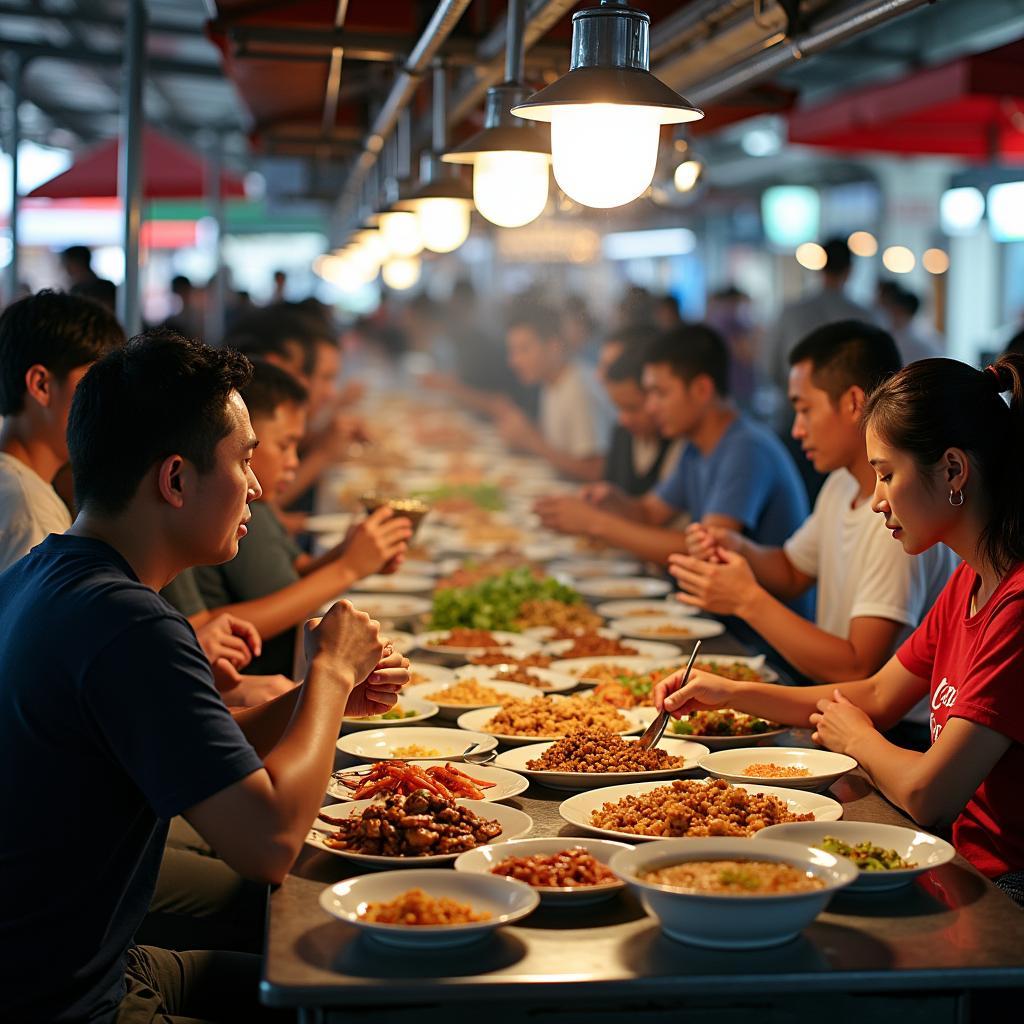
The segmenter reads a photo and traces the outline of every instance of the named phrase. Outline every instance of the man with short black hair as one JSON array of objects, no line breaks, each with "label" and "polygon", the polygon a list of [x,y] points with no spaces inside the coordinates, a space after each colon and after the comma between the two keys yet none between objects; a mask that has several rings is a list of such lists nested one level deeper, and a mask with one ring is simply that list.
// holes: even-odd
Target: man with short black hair
[{"label": "man with short black hair", "polygon": [[563,475],[582,481],[598,481],[603,467],[602,442],[599,433],[596,397],[583,367],[573,360],[561,332],[560,318],[553,310],[532,302],[522,302],[511,307],[506,322],[507,362],[522,385],[540,387],[538,422],[534,424],[521,409],[508,402],[498,408],[495,422],[505,443],[543,459]]},{"label": "man with short black hair", "polygon": [[665,564],[670,554],[683,548],[684,534],[669,525],[684,511],[695,521],[738,531],[762,543],[779,544],[806,518],[808,502],[796,469],[779,440],[766,429],[736,412],[728,396],[729,358],[723,338],[708,325],[689,325],[660,337],[645,353],[643,378],[648,410],[664,437],[688,440],[671,476],[640,498],[633,498],[605,484],[590,488],[589,502],[573,497],[543,499],[536,508],[546,526],[566,532],[579,533],[631,551],[643,559]]},{"label": "man with short black hair", "polygon": [[10,304],[0,316],[0,455],[0,572],[16,561],[51,533],[62,533],[71,526],[71,515],[51,484],[68,459],[66,432],[68,414],[76,387],[91,365],[106,352],[125,343],[124,333],[113,314],[99,304],[80,297],[53,291],[43,291]]},{"label": "man with short black hair", "polygon": [[[186,567],[231,559],[245,534],[249,503],[262,493],[249,464],[257,442],[239,392],[251,373],[245,357],[167,333],[137,339],[99,360],[78,388],[69,417],[68,443],[80,513],[68,534],[52,536],[0,576],[0,774],[18,784],[0,787],[0,907],[0,1019],[122,1022],[181,1018],[258,1020],[259,958],[213,952],[183,953],[134,945],[133,937],[150,903],[169,820],[180,812],[228,865],[256,881],[280,884],[301,848],[333,767],[334,747],[344,714],[377,714],[394,704],[396,691],[408,680],[407,662],[386,647],[377,624],[342,601],[306,634],[309,667],[304,685],[267,704],[231,715],[220,699],[191,627],[156,592]],[[51,800],[65,785],[69,761],[73,764],[77,798],[61,806],[61,835],[76,837],[74,871],[67,871],[66,844],[54,839]],[[55,879],[60,879],[61,899],[45,898]]]},{"label": "man with short black hair", "polygon": [[92,266],[92,254],[90,249],[83,245],[73,245],[64,250],[60,255],[61,264],[69,283],[69,290],[71,294],[90,299],[113,311],[116,303],[116,288],[112,281],[98,277]]},{"label": "man with short black hair", "polygon": [[[715,613],[739,616],[788,661],[808,677],[828,683],[866,678],[878,670],[931,606],[955,566],[952,551],[938,544],[919,556],[908,556],[888,535],[883,519],[871,509],[876,473],[867,460],[861,419],[866,396],[902,365],[893,339],[882,329],[852,320],[824,326],[808,335],[792,350],[789,393],[795,416],[792,433],[817,471],[829,474],[809,518],[782,544],[759,544],[731,530],[697,524],[687,530],[687,555],[672,555],[669,567],[686,593],[680,601]],[[795,615],[783,604],[816,586],[815,624]],[[919,721],[927,723],[927,707]]]}]

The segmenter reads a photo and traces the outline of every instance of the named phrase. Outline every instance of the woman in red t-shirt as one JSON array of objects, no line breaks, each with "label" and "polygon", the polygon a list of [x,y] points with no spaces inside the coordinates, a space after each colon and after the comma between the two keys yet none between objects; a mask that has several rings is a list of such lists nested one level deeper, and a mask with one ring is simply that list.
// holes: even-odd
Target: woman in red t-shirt
[{"label": "woman in red t-shirt", "polygon": [[[654,701],[678,715],[701,709],[731,707],[776,721],[815,728],[814,739],[828,748],[856,757],[882,792],[923,826],[951,826],[958,852],[1020,902],[1024,902],[1024,803],[1019,796],[1019,780],[1024,777],[1024,356],[1009,353],[981,372],[949,358],[914,362],[884,383],[869,397],[865,411],[867,457],[878,473],[873,506],[908,553],[917,554],[944,542],[963,560],[923,622],[881,670],[868,679],[833,686],[789,687],[732,681],[698,671],[681,690],[678,673],[657,684]],[[931,746],[924,754],[895,746],[881,735],[926,694],[931,698]]]}]

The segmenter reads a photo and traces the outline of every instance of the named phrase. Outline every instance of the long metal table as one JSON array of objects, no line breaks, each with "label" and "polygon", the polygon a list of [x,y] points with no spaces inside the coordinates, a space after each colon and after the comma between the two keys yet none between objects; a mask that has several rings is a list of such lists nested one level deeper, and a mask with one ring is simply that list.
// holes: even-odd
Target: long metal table
[{"label": "long metal table", "polygon": [[[374,1024],[449,1022],[475,1010],[485,1010],[489,1021],[594,1022],[628,1013],[643,1020],[732,1021],[756,1011],[760,1022],[802,1020],[828,1007],[829,1024],[873,1017],[909,1024],[964,1020],[974,992],[1024,987],[1024,912],[962,859],[920,876],[910,888],[874,895],[840,895],[798,939],[774,949],[724,953],[691,947],[667,938],[628,892],[606,904],[574,910],[541,908],[518,926],[505,927],[477,946],[425,954],[391,951],[323,912],[316,902],[324,886],[361,872],[345,859],[309,849],[271,899],[262,998],[272,1006],[297,1008],[303,1022],[341,1021],[362,1010],[373,1013]],[[909,819],[885,801],[858,771],[842,779],[831,790],[848,819],[907,825]],[[585,833],[561,820],[557,806],[568,794],[533,785],[523,796],[508,802],[533,817],[532,836],[579,836]],[[719,653],[740,653],[742,646],[727,636],[707,645]],[[810,744],[808,731],[796,730],[778,740],[781,745]]]}]

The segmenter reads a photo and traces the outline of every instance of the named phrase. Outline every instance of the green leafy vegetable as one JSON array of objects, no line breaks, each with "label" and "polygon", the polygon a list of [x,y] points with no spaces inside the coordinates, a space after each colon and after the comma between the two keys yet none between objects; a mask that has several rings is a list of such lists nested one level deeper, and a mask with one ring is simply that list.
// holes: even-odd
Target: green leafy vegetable
[{"label": "green leafy vegetable", "polygon": [[433,489],[414,492],[413,496],[431,503],[454,499],[466,499],[481,509],[491,511],[502,511],[505,507],[504,499],[500,488],[496,484],[484,483],[475,485],[466,484],[441,486]]}]

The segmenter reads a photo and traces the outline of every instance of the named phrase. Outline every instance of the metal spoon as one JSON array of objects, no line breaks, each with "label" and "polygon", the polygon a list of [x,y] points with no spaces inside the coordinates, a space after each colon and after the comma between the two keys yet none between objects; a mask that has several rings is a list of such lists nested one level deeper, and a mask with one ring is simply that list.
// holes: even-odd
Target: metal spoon
[{"label": "metal spoon", "polygon": [[466,763],[476,765],[484,765],[489,763],[496,758],[496,750],[474,752],[475,748],[481,745],[477,741],[465,750],[460,758]]},{"label": "metal spoon", "polygon": [[[644,749],[649,749],[655,747],[662,737],[671,715],[668,710],[662,710],[637,742],[637,746]],[[696,640],[680,684],[680,689],[686,685],[692,668],[695,662],[701,644],[701,640]]]}]

